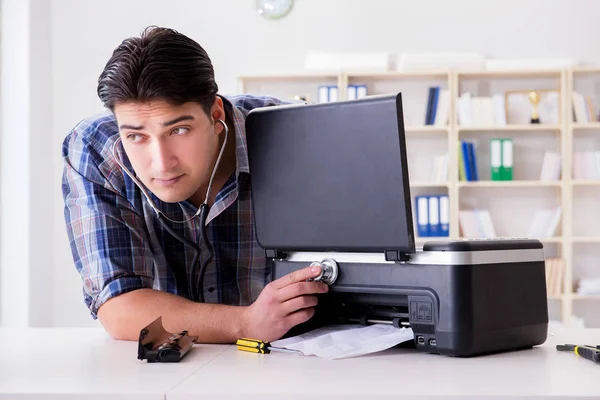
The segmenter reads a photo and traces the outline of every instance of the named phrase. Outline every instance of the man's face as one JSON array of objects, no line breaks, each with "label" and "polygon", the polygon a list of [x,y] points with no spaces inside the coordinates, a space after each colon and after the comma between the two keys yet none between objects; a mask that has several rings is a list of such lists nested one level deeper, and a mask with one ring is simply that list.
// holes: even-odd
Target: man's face
[{"label": "man's face", "polygon": [[223,126],[219,123],[214,124],[214,119],[224,119],[222,104],[218,97],[211,111],[211,118],[207,115],[200,104],[190,102],[177,107],[162,100],[155,100],[143,103],[126,102],[115,105],[114,110],[124,148],[135,172],[144,185],[161,200],[167,202],[178,202],[187,200],[202,187],[206,188],[219,148],[219,135],[223,130]]}]

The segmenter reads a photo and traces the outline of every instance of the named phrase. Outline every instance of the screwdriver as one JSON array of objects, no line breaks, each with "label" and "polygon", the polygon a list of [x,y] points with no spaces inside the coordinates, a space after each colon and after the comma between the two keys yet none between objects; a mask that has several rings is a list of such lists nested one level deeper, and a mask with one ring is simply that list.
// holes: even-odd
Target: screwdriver
[{"label": "screwdriver", "polygon": [[563,344],[565,345],[557,345],[556,347],[558,351],[571,351],[575,352],[575,354],[599,364],[600,364],[600,345],[595,347],[586,345]]},{"label": "screwdriver", "polygon": [[271,352],[280,352],[302,354],[301,351],[271,346],[270,342],[254,339],[245,338],[241,338],[236,341],[237,349],[243,351],[263,354],[267,354]]}]

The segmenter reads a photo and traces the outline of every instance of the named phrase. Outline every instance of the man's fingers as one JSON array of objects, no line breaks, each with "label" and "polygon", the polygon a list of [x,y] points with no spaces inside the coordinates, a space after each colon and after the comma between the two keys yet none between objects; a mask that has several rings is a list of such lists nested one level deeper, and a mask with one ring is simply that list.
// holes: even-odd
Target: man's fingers
[{"label": "man's fingers", "polygon": [[314,307],[317,305],[318,301],[317,297],[309,295],[302,296],[296,297],[287,301],[282,304],[285,315],[290,314],[302,309]]},{"label": "man's fingers", "polygon": [[305,295],[310,295],[322,293],[326,293],[328,290],[328,286],[322,282],[304,282],[298,282],[291,285],[286,286],[278,290],[275,296],[277,300],[282,303],[294,298]]},{"label": "man's fingers", "polygon": [[313,317],[315,313],[315,308],[306,308],[295,312],[289,315],[286,319],[288,324],[289,324],[290,328],[307,321]]},{"label": "man's fingers", "polygon": [[272,282],[274,283],[276,289],[280,289],[286,286],[299,282],[307,281],[308,279],[317,277],[321,273],[321,268],[317,266],[310,266],[299,270],[295,271],[280,278]]}]

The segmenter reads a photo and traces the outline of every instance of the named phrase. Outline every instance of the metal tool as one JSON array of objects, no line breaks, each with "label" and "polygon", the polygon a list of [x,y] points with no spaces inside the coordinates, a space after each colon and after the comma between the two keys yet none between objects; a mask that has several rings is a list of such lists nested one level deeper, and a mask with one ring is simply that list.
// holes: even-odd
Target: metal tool
[{"label": "metal tool", "polygon": [[276,347],[271,346],[270,342],[254,339],[245,338],[241,338],[236,341],[237,349],[243,351],[263,354],[267,354],[271,352],[279,352],[301,354],[303,353],[301,351]]},{"label": "metal tool", "polygon": [[572,351],[576,354],[582,357],[592,361],[596,363],[600,364],[600,345],[595,346],[585,345],[563,344],[565,345],[557,345],[556,348],[559,351]]}]

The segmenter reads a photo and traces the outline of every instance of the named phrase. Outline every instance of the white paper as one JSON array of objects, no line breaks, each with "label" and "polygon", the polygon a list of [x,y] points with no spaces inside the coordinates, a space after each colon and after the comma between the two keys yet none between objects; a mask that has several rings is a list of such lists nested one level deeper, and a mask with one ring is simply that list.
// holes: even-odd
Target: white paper
[{"label": "white paper", "polygon": [[411,328],[397,328],[391,325],[383,324],[376,324],[368,326],[356,325],[332,325],[321,328],[296,336],[272,342],[273,347],[281,347],[300,351],[305,355],[313,355],[328,359],[339,359],[353,357],[385,350],[407,341],[413,340],[413,332]]}]

